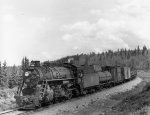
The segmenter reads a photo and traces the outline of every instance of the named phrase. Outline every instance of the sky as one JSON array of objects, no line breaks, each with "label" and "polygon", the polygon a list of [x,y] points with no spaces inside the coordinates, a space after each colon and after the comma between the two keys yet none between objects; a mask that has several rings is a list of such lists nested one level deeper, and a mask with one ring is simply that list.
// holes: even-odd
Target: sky
[{"label": "sky", "polygon": [[8,65],[20,65],[21,61],[24,56],[28,57],[31,60],[38,60],[42,61],[49,60],[55,60],[65,56],[83,53],[95,52],[98,53],[105,51],[109,49],[113,50],[117,50],[119,48],[136,48],[139,44],[141,48],[145,44],[149,49],[150,43],[150,4],[150,0],[85,0],[0,0],[0,62],[6,60]]}]

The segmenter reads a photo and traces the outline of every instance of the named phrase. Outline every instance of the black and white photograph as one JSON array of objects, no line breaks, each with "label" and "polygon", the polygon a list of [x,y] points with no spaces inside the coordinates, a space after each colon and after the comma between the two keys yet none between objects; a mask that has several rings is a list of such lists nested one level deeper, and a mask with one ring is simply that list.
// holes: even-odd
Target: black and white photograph
[{"label": "black and white photograph", "polygon": [[150,115],[150,0],[0,0],[0,115]]}]

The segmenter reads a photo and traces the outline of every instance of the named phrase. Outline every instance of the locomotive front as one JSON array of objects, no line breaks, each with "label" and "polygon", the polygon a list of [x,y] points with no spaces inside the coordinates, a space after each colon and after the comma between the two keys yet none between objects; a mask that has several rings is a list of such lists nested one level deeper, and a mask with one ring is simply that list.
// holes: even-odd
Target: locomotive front
[{"label": "locomotive front", "polygon": [[33,108],[38,107],[42,104],[40,104],[41,98],[39,92],[40,94],[40,90],[38,86],[39,85],[37,85],[40,78],[40,73],[38,71],[38,67],[40,66],[37,66],[37,63],[40,63],[37,61],[33,63],[32,61],[31,64],[29,68],[25,70],[24,69],[23,75],[23,79],[22,83],[18,88],[17,95],[15,96],[16,102],[19,107],[26,108]]}]

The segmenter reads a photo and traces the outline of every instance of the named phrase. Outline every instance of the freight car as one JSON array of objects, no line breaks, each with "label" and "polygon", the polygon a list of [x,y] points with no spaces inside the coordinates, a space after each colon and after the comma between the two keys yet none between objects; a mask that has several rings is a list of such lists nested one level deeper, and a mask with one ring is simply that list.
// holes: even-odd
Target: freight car
[{"label": "freight car", "polygon": [[29,68],[23,71],[23,81],[19,88],[18,87],[17,95],[15,95],[16,103],[17,103],[19,107],[26,108],[33,108],[40,107],[42,103],[43,104],[48,103],[53,103],[60,99],[71,99],[73,95],[74,96],[85,95],[85,94],[94,92],[101,89],[104,86],[112,85],[124,82],[136,76],[136,72],[131,72],[129,67],[109,66],[101,67],[98,65],[87,66],[83,66],[77,67],[71,64],[65,63],[61,65],[54,66],[40,65],[40,61],[32,61]]}]

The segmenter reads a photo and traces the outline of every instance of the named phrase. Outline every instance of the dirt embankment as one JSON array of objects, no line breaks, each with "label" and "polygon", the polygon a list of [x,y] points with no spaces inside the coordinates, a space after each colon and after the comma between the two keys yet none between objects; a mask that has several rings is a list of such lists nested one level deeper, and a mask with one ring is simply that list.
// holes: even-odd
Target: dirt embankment
[{"label": "dirt embankment", "polygon": [[143,82],[135,87],[133,90],[112,96],[111,99],[117,100],[121,101],[119,103],[112,107],[114,111],[118,112],[119,114],[119,112],[123,114],[138,115],[142,115],[140,114],[145,115],[150,114],[150,105],[149,107],[150,103],[150,71],[140,71],[138,72],[139,78],[140,76],[143,80]]}]

